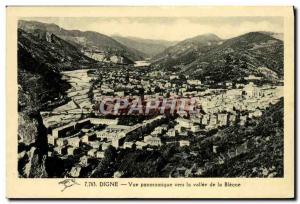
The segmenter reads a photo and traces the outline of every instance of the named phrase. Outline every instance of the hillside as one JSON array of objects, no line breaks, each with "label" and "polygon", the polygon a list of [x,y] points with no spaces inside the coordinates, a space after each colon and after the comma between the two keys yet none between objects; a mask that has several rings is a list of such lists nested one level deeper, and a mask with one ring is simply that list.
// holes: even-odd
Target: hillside
[{"label": "hillside", "polygon": [[185,66],[191,63],[199,58],[199,56],[204,55],[210,50],[212,49],[222,41],[219,37],[213,34],[203,34],[205,35],[200,35],[193,38],[190,38],[180,42],[168,48],[164,51],[155,56],[154,56],[152,60],[153,64],[170,69],[175,67],[175,70],[178,71],[176,67]]},{"label": "hillside", "polygon": [[274,38],[270,35],[259,32],[252,32],[227,40],[222,40],[213,35],[201,36],[183,41],[168,49],[154,58],[153,64],[159,68],[166,68],[174,71],[192,75],[203,80],[208,78],[215,81],[238,80],[243,77],[252,74],[264,76],[264,72],[260,71],[262,67],[267,70],[275,73],[279,78],[283,76],[283,41]]},{"label": "hillside", "polygon": [[38,115],[40,109],[64,102],[66,100],[65,95],[65,91],[69,88],[69,84],[61,79],[60,70],[72,69],[72,68],[81,66],[81,64],[87,64],[94,63],[94,61],[78,53],[73,47],[73,46],[53,35],[46,40],[46,33],[41,31],[35,33],[35,35],[30,34],[18,28],[18,110],[26,119],[29,115],[34,117]]},{"label": "hillside", "polygon": [[150,58],[162,52],[167,48],[177,43],[172,41],[158,40],[145,39],[141,38],[131,37],[115,36],[112,36],[114,39],[123,44],[126,46],[139,51],[142,53],[144,53],[144,56]]},{"label": "hillside", "polygon": [[85,31],[85,32],[77,30],[67,30],[58,26],[59,25],[53,24],[42,23],[35,21],[28,21],[20,20],[18,27],[28,32],[34,32],[38,29],[52,33],[61,38],[67,41],[75,46],[80,50],[90,52],[100,52],[104,54],[105,58],[109,58],[113,56],[123,57],[127,62],[131,61],[139,60],[143,59],[143,54],[136,50],[129,48],[113,39],[107,36],[100,33],[89,31]]},{"label": "hillside", "polygon": [[26,152],[25,156],[20,159],[18,165],[20,176],[25,177],[42,177],[46,176],[44,165],[45,157],[47,153],[47,131],[43,124],[39,111],[44,108],[48,108],[67,102],[65,91],[69,88],[69,84],[61,78],[59,70],[71,69],[75,66],[88,65],[95,62],[76,51],[73,46],[57,37],[53,35],[46,37],[46,33],[41,31],[37,32],[33,35],[18,28],[18,130],[19,152]]},{"label": "hillside", "polygon": [[[279,102],[274,105],[271,105],[263,114],[259,121],[253,126],[245,127],[245,131],[240,127],[227,128],[221,131],[218,135],[223,135],[221,140],[218,140],[219,144],[224,143],[229,144],[228,147],[233,148],[239,145],[233,143],[238,141],[247,142],[247,151],[240,155],[227,161],[223,164],[217,165],[213,168],[212,172],[207,172],[215,177],[283,177],[284,173],[283,164],[283,158],[284,154],[283,149],[283,119],[284,109],[283,111],[284,104],[283,97]],[[223,151],[227,151],[229,150],[223,147]]]},{"label": "hillside", "polygon": [[75,46],[71,44],[51,33],[40,30],[35,30],[35,32],[29,33],[19,28],[18,33],[18,44],[20,48],[24,49],[34,57],[36,61],[42,64],[47,64],[47,66],[56,68],[59,70],[68,70],[86,68],[96,63],[96,61],[82,54]]}]

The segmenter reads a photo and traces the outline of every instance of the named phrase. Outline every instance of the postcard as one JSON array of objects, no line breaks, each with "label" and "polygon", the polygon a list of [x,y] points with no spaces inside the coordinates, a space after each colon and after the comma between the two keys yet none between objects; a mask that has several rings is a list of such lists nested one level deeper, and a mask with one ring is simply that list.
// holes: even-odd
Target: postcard
[{"label": "postcard", "polygon": [[243,6],[187,7],[180,6],[150,7],[28,7],[8,6],[7,11],[7,55],[6,80],[7,131],[6,140],[7,198],[45,198],[154,199],[225,199],[294,198],[294,37],[294,7],[247,7]]}]

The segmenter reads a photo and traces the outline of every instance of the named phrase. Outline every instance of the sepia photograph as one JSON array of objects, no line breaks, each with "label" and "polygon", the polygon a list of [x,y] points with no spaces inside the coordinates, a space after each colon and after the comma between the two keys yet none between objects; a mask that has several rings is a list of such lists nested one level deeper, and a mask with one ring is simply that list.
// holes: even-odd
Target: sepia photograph
[{"label": "sepia photograph", "polygon": [[[226,179],[216,183],[216,187],[243,188],[242,184],[233,179],[259,179],[268,182],[289,180],[288,186],[292,188],[293,168],[293,72],[293,38],[292,8],[287,6],[282,14],[272,7],[274,15],[261,15],[258,8],[249,8],[250,15],[241,14],[248,8],[227,9],[226,15],[217,15],[213,12],[209,15],[182,15],[180,7],[176,15],[168,15],[177,11],[173,8],[148,8],[158,11],[158,15],[126,15],[132,9],[143,12],[146,8],[118,8],[126,13],[117,16],[118,7],[111,8],[113,15],[75,15],[62,15],[58,7],[58,15],[44,15],[40,12],[29,15],[16,15],[14,19],[15,70],[16,88],[8,93],[16,93],[16,103],[14,125],[15,135],[8,135],[16,146],[11,150],[16,160],[14,177],[25,182],[43,181],[38,179],[58,179],[58,191],[65,192],[84,187],[111,188],[126,187],[130,189],[133,184],[122,179],[138,179],[139,185],[145,191],[148,187],[168,189],[168,183],[178,179],[194,182],[199,182],[206,178],[205,183],[191,184],[187,182],[181,188],[213,186],[209,179]],[[165,179],[161,182],[143,183],[144,179]],[[11,7],[11,16],[19,11]],[[229,16],[230,10],[236,11]],[[211,10],[206,7],[206,14]],[[162,197],[151,194],[151,197]],[[196,193],[191,197],[198,197]]]},{"label": "sepia photograph", "polygon": [[[18,153],[19,159],[18,163],[19,177],[48,177],[283,177],[283,76],[283,17],[278,17],[212,17],[204,18],[41,18],[18,20]],[[180,26],[195,27],[194,33],[176,32]],[[152,34],[151,29],[162,31]]]}]

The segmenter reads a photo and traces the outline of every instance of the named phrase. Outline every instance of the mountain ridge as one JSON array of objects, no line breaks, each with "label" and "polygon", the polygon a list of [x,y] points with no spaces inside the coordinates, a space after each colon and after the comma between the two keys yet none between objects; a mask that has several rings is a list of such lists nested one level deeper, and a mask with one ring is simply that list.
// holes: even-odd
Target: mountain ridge
[{"label": "mountain ridge", "polygon": [[177,41],[158,40],[141,38],[128,36],[126,37],[119,35],[114,35],[111,37],[128,47],[130,47],[143,53],[144,53],[145,57],[152,57],[168,48],[169,47],[177,43],[175,42]]},{"label": "mountain ridge", "polygon": [[[189,74],[202,79],[214,75],[225,76],[220,73],[230,70],[236,73],[240,73],[240,75],[234,74],[233,75],[229,74],[234,79],[241,78],[250,74],[264,75],[258,72],[258,68],[265,67],[276,73],[279,77],[283,77],[283,42],[280,40],[262,32],[251,32],[232,38],[224,40],[219,38],[207,38],[202,35],[182,41],[167,49],[162,53],[156,56],[152,60],[152,65],[158,68],[170,69],[176,72]],[[215,80],[229,80],[230,77],[221,78],[216,77]],[[233,69],[226,69],[226,67],[230,67]]]},{"label": "mountain ridge", "polygon": [[91,31],[69,30],[63,28],[55,24],[43,23],[36,21],[30,21],[20,20],[18,23],[18,27],[28,32],[34,32],[34,30],[38,29],[50,32],[76,46],[79,50],[91,49],[95,51],[99,50],[108,54],[120,56],[127,58],[131,61],[139,60],[143,59],[143,54],[136,50],[129,48],[110,37],[106,35],[97,32]]}]

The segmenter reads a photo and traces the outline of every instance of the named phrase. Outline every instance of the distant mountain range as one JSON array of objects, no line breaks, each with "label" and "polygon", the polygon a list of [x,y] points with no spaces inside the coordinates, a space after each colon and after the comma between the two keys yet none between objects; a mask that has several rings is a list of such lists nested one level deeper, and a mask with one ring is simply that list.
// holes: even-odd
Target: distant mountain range
[{"label": "distant mountain range", "polygon": [[146,58],[151,58],[151,66],[159,70],[170,70],[179,74],[187,74],[197,78],[218,81],[225,81],[238,80],[251,74],[270,79],[277,79],[283,77],[283,35],[279,33],[265,32],[252,32],[229,39],[222,39],[213,33],[201,35],[178,42],[143,39],[134,37],[108,36],[96,32],[73,30],[67,30],[54,24],[50,24],[33,21],[25,21],[21,20],[19,23],[19,44],[40,62],[56,68],[60,70],[65,70],[89,67],[100,62],[131,64],[138,60],[142,60]]},{"label": "distant mountain range", "polygon": [[135,37],[125,37],[117,35],[111,37],[115,38],[114,39],[126,46],[135,50],[137,50],[144,54],[144,56],[150,58],[162,52],[167,48],[177,43],[176,41],[156,40],[139,38]]},{"label": "distant mountain range", "polygon": [[207,78],[213,79],[216,81],[233,80],[241,78],[250,74],[253,74],[265,77],[281,78],[283,75],[283,42],[280,38],[280,34],[276,34],[268,32],[252,32],[233,38],[224,40],[213,34],[200,35],[180,42],[175,45],[170,47],[161,53],[152,58],[152,64],[159,69],[167,69],[179,73],[189,74],[200,79]]},{"label": "distant mountain range", "polygon": [[222,39],[221,39],[217,36],[213,34],[203,34],[205,35],[200,35],[195,37],[184,40],[168,48],[162,52],[158,54],[152,58],[152,62],[169,68],[182,64],[188,64],[196,60],[200,55],[204,55],[208,52],[207,51],[213,48],[217,45],[222,42]]},{"label": "distant mountain range", "polygon": [[18,27],[23,30],[32,33],[38,30],[46,31],[53,34],[62,39],[77,47],[78,50],[82,50],[95,53],[96,52],[105,55],[104,58],[108,58],[108,59],[112,56],[122,57],[129,61],[142,60],[145,55],[134,49],[129,48],[110,37],[97,32],[87,31],[83,32],[78,30],[67,30],[58,26],[59,25],[53,24],[43,23],[35,21],[28,21],[20,20]]}]

